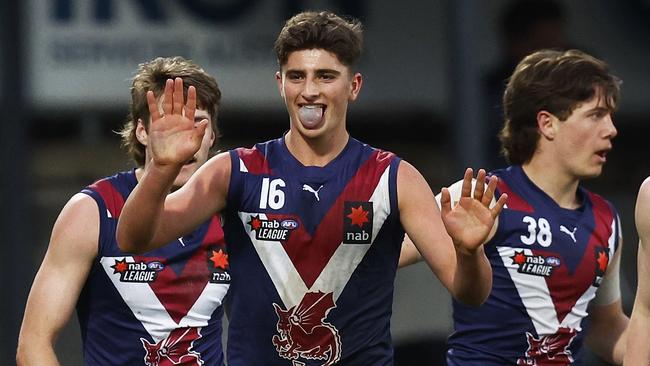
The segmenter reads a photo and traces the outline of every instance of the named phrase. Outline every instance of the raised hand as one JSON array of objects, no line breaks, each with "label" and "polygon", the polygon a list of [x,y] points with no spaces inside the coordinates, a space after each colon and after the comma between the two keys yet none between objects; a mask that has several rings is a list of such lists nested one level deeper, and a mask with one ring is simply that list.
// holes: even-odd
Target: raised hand
[{"label": "raised hand", "polygon": [[187,103],[184,99],[183,84],[181,77],[174,80],[168,78],[166,82],[161,104],[162,114],[152,91],[147,91],[147,100],[151,118],[151,122],[148,133],[148,144],[151,144],[151,151],[154,164],[162,165],[172,165],[181,166],[193,158],[194,154],[199,150],[208,122],[207,118],[195,124],[194,118],[196,109],[196,89],[190,85],[187,92]]},{"label": "raised hand", "polygon": [[451,237],[457,250],[469,254],[479,249],[486,240],[498,216],[505,204],[507,199],[506,193],[501,195],[494,206],[490,208],[498,181],[498,177],[494,176],[489,178],[487,189],[485,189],[486,174],[485,170],[480,169],[477,175],[476,184],[472,192],[473,169],[469,168],[465,172],[462,185],[461,196],[457,204],[452,208],[451,197],[448,188],[443,188],[441,194],[441,213],[443,222],[448,233]]}]

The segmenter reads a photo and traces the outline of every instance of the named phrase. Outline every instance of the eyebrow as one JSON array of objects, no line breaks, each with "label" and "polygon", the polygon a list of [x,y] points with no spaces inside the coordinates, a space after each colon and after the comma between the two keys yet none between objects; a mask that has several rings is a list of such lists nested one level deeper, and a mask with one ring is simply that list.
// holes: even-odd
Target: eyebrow
[{"label": "eyebrow", "polygon": [[609,112],[610,110],[611,109],[603,106],[597,106],[593,108],[586,111],[586,113],[601,112]]},{"label": "eyebrow", "polygon": [[[333,74],[340,75],[341,73],[340,71],[333,69],[318,69],[314,71],[316,75],[328,74]],[[293,74],[291,73],[298,74],[306,74],[306,71],[303,69],[289,69],[284,72],[287,74]]]},{"label": "eyebrow", "polygon": [[320,69],[316,70],[316,72],[317,75],[325,74],[327,73],[340,75],[341,73],[340,71],[332,69]]}]

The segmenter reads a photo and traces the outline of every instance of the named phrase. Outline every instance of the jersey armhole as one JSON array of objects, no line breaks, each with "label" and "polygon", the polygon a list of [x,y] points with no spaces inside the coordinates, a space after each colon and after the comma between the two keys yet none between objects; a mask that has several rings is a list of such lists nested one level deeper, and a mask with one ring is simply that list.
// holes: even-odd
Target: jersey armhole
[{"label": "jersey armhole", "polygon": [[108,222],[110,218],[110,214],[105,204],[103,199],[99,193],[89,188],[85,188],[80,192],[89,196],[94,200],[97,205],[99,216],[99,228],[97,242],[98,257],[101,257],[101,254],[108,245],[109,243],[107,242],[111,236],[115,237],[115,230],[109,227]]}]

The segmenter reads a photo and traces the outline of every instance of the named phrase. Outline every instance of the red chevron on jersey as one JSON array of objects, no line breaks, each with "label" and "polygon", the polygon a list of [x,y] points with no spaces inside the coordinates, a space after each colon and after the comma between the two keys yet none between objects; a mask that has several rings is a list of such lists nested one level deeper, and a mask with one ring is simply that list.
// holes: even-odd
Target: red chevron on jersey
[{"label": "red chevron on jersey", "polygon": [[104,201],[107,209],[112,217],[117,218],[120,214],[125,202],[123,197],[107,179],[103,179],[96,182],[88,187],[99,193]]},{"label": "red chevron on jersey", "polygon": [[498,197],[505,192],[508,196],[507,204],[507,208],[519,211],[527,212],[531,214],[534,210],[530,204],[523,199],[523,198],[513,191],[503,179],[499,179],[497,186],[497,193],[494,197]]},{"label": "red chevron on jersey", "polygon": [[[346,185],[312,235],[305,230],[304,226],[299,224],[291,233],[286,241],[278,241],[276,246],[273,241],[259,240],[251,223],[254,219],[283,221],[287,219],[287,215],[240,213],[240,218],[250,238],[272,279],[285,305],[289,308],[299,303],[308,290],[318,290],[327,293],[333,292],[335,301],[342,290],[355,268],[348,263],[358,264],[371,244],[346,244],[342,242],[344,217],[351,212],[344,212],[345,203],[349,200],[373,202],[373,227],[380,228],[390,212],[390,206],[388,190],[388,176],[390,161],[394,155],[390,153],[375,151],[359,169],[357,173]],[[318,253],[305,254],[304,247],[308,244],[312,248],[318,248]],[[378,234],[374,230],[373,238]],[[359,259],[351,261],[353,257]]]},{"label": "red chevron on jersey", "polygon": [[[330,259],[335,251],[341,243],[340,239],[332,241],[332,238],[343,238],[343,227],[339,224],[348,213],[344,212],[344,203],[350,200],[369,201],[372,194],[380,178],[390,163],[388,153],[375,152],[359,170],[356,175],[352,178],[317,228],[313,236],[306,232],[301,225],[283,246],[308,287],[312,286],[314,282]],[[319,255],[302,256],[304,245],[307,241],[311,247],[319,248]]]},{"label": "red chevron on jersey", "polygon": [[[188,259],[180,274],[176,274],[172,267],[166,266],[157,274],[158,281],[151,282],[149,285],[159,300],[167,310],[169,314],[176,323],[180,322],[182,318],[186,316],[188,312],[202,293],[212,276],[211,272],[206,264],[209,253],[208,243],[212,243],[206,236],[200,250],[195,251],[192,256]],[[215,226],[220,226],[220,220],[214,216],[210,223],[210,227],[208,231],[215,230]],[[134,256],[136,262],[156,260],[156,258],[150,256],[146,257]],[[165,258],[157,258],[161,263],[165,264]],[[196,279],[188,282],[187,278]],[[184,290],[178,291],[179,287]]]},{"label": "red chevron on jersey", "polygon": [[255,148],[250,149],[238,148],[237,152],[240,159],[240,169],[246,169],[245,171],[249,172],[253,174],[270,174],[272,173],[269,167],[268,162],[263,155],[259,150]]},{"label": "red chevron on jersey", "polygon": [[[184,326],[201,327],[206,325],[208,319],[200,314],[210,314],[220,303],[228,288],[210,280],[215,276],[212,270],[219,271],[214,265],[210,265],[215,243],[223,243],[223,237],[214,242],[214,235],[207,235],[203,240],[200,249],[195,250],[178,275],[167,263],[165,259],[152,256],[118,257],[102,257],[100,261],[104,269],[123,299],[154,340],[160,340],[166,338],[170,329],[176,328],[180,325]],[[145,264],[147,272],[150,266],[156,273],[156,280],[148,282],[125,282],[121,280],[119,271],[121,263],[127,264]],[[219,219],[216,215],[210,222],[209,230],[220,232],[220,230],[214,230],[221,224]],[[183,287],[183,291],[177,290]]]},{"label": "red chevron on jersey", "polygon": [[[547,280],[547,284],[556,309],[558,319],[561,323],[565,316],[569,313],[576,303],[580,295],[586,292],[593,284],[593,280],[594,274],[598,273],[599,267],[598,258],[603,262],[602,255],[606,256],[606,261],[609,262],[609,251],[603,250],[614,234],[614,230],[613,225],[615,221],[611,211],[605,202],[594,195],[592,197],[595,227],[588,241],[586,253],[594,253],[583,256],[577,268],[570,274],[567,266],[560,266],[557,270],[557,276]],[[572,281],[563,281],[553,280],[553,278],[572,278]],[[545,253],[542,251],[533,250],[534,253]],[[601,271],[601,277],[605,272]]]}]

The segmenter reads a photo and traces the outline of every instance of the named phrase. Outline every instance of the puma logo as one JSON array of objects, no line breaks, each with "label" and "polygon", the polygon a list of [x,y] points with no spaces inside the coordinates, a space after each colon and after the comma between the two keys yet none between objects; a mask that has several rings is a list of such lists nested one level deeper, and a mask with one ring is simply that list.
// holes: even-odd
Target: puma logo
[{"label": "puma logo", "polygon": [[575,234],[577,230],[577,227],[576,227],[571,231],[563,225],[560,225],[560,231],[565,233],[570,236],[572,240],[573,240],[575,244],[576,242]]},{"label": "puma logo", "polygon": [[182,237],[179,237],[178,240],[183,247],[185,247],[185,244]]},{"label": "puma logo", "polygon": [[318,202],[319,200],[320,202],[319,194],[318,194],[321,188],[323,188],[323,185],[319,185],[321,186],[316,190],[315,190],[310,186],[307,184],[303,184],[302,190],[310,192],[314,194]]}]

